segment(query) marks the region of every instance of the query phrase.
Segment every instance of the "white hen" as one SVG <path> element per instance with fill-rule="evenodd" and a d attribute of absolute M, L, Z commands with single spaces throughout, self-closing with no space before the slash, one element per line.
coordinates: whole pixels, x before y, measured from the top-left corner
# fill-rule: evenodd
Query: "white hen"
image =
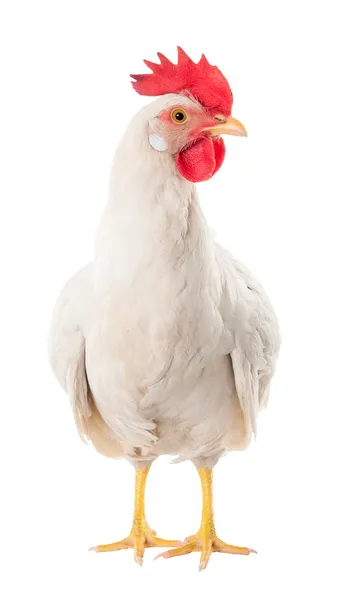
<path fill-rule="evenodd" d="M 180 48 L 178 67 L 160 55 L 160 67 L 148 62 L 155 74 L 135 77 L 134 86 L 139 93 L 161 96 L 143 109 L 133 118 L 117 150 L 112 168 L 109 199 L 98 233 L 94 260 L 67 283 L 57 301 L 50 333 L 50 360 L 55 374 L 70 398 L 77 426 L 82 437 L 91 441 L 99 452 L 110 457 L 126 457 L 136 468 L 135 511 L 131 534 L 120 542 L 94 548 L 103 551 L 133 547 L 137 563 L 141 564 L 145 546 L 179 546 L 162 554 L 168 557 L 199 550 L 201 554 L 200 569 L 205 568 L 212 551 L 248 554 L 252 550 L 225 544 L 216 536 L 212 508 L 212 469 L 225 451 L 246 448 L 256 427 L 258 411 L 266 405 L 279 347 L 278 324 L 271 305 L 263 289 L 249 272 L 214 241 L 200 207 L 194 182 L 210 178 L 224 161 L 224 144 L 218 134 L 246 135 L 243 125 L 230 116 L 231 104 L 223 75 L 203 58 L 196 66 Z M 183 543 L 157 538 L 146 522 L 144 510 L 144 492 L 147 473 L 152 462 L 161 454 L 177 454 L 177 460 L 191 460 L 198 469 L 203 488 L 203 510 L 200 531 Z"/>

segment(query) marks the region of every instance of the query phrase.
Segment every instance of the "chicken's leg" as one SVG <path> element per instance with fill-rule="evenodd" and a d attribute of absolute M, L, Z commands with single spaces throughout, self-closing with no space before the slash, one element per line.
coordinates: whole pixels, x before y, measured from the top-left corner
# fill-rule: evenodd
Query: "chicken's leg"
<path fill-rule="evenodd" d="M 154 547 L 162 547 L 179 546 L 180 542 L 173 540 L 166 540 L 156 537 L 156 532 L 150 529 L 145 517 L 145 510 L 144 506 L 145 490 L 146 481 L 149 470 L 149 468 L 136 469 L 135 484 L 134 517 L 130 534 L 125 538 L 118 542 L 105 545 L 100 545 L 89 549 L 98 552 L 105 552 L 131 548 L 134 550 L 134 557 L 137 564 L 142 565 L 144 552 L 145 548 Z"/>
<path fill-rule="evenodd" d="M 160 554 L 156 558 L 162 557 L 167 558 L 184 555 L 196 551 L 201 552 L 200 564 L 199 569 L 200 571 L 206 568 L 212 552 L 217 552 L 246 555 L 257 552 L 249 548 L 230 545 L 225 543 L 218 538 L 216 534 L 214 521 L 213 508 L 212 477 L 212 469 L 206 468 L 198 468 L 198 472 L 201 480 L 203 502 L 201 523 L 199 531 L 194 535 L 188 537 L 180 547 L 165 552 Z"/>

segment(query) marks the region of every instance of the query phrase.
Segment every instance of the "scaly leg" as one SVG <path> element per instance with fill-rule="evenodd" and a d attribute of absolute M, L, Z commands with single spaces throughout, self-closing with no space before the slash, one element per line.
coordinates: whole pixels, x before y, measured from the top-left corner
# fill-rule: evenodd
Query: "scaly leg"
<path fill-rule="evenodd" d="M 144 552 L 145 548 L 154 547 L 163 547 L 178 546 L 182 543 L 176 540 L 166 540 L 156 537 L 156 532 L 150 528 L 146 520 L 145 515 L 144 501 L 145 495 L 145 487 L 149 468 L 136 469 L 135 485 L 134 513 L 132 526 L 130 534 L 125 538 L 118 542 L 105 545 L 100 545 L 89 549 L 99 552 L 119 551 L 117 550 L 132 548 L 134 551 L 134 558 L 137 564 L 142 565 Z"/>
<path fill-rule="evenodd" d="M 197 551 L 201 552 L 199 571 L 202 571 L 207 565 L 212 552 L 217 552 L 233 554 L 247 555 L 251 553 L 256 553 L 256 551 L 249 548 L 230 545 L 223 542 L 217 537 L 215 529 L 213 509 L 212 476 L 212 469 L 206 468 L 198 468 L 198 472 L 200 477 L 202 488 L 203 505 L 201 523 L 199 531 L 194 535 L 188 537 L 180 547 L 159 554 L 156 558 L 162 557 L 167 558 L 184 555 Z"/>

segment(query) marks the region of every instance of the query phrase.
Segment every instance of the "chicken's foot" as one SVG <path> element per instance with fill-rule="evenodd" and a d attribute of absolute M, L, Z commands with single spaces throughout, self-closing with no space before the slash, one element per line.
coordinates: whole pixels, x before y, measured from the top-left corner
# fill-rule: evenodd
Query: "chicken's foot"
<path fill-rule="evenodd" d="M 200 478 L 202 487 L 203 503 L 201 525 L 199 531 L 194 535 L 187 537 L 181 546 L 167 551 L 158 555 L 156 558 L 162 557 L 167 558 L 184 555 L 196 551 L 201 552 L 199 570 L 201 571 L 206 568 L 212 552 L 217 552 L 233 554 L 248 555 L 251 553 L 256 553 L 256 551 L 246 547 L 242 547 L 226 544 L 217 537 L 214 524 L 213 505 L 212 480 L 212 470 L 207 468 L 199 468 L 198 471 Z"/>
<path fill-rule="evenodd" d="M 150 528 L 146 520 L 145 515 L 144 501 L 145 495 L 145 487 L 149 468 L 136 469 L 135 486 L 134 517 L 130 534 L 119 542 L 93 547 L 89 549 L 98 552 L 103 552 L 116 551 L 130 548 L 134 550 L 134 558 L 137 564 L 142 565 L 144 552 L 145 548 L 158 547 L 164 547 L 179 546 L 181 542 L 174 540 L 167 540 L 156 537 L 156 532 Z"/>

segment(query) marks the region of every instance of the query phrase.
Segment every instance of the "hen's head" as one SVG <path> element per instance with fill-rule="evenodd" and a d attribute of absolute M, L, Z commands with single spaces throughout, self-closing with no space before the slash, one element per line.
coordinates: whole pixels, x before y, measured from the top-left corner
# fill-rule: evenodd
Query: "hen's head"
<path fill-rule="evenodd" d="M 142 75 L 130 75 L 135 80 L 131 83 L 138 94 L 150 96 L 164 96 L 160 111 L 158 104 L 156 114 L 149 120 L 149 142 L 154 151 L 166 152 L 175 158 L 178 170 L 187 180 L 194 182 L 209 180 L 222 165 L 225 154 L 225 145 L 220 135 L 225 134 L 240 136 L 246 136 L 247 132 L 242 124 L 231 116 L 233 97 L 229 84 L 217 67 L 210 65 L 204 55 L 196 65 L 181 48 L 178 48 L 178 64 L 174 65 L 162 54 L 158 53 L 160 64 L 143 61 L 154 73 Z"/>

